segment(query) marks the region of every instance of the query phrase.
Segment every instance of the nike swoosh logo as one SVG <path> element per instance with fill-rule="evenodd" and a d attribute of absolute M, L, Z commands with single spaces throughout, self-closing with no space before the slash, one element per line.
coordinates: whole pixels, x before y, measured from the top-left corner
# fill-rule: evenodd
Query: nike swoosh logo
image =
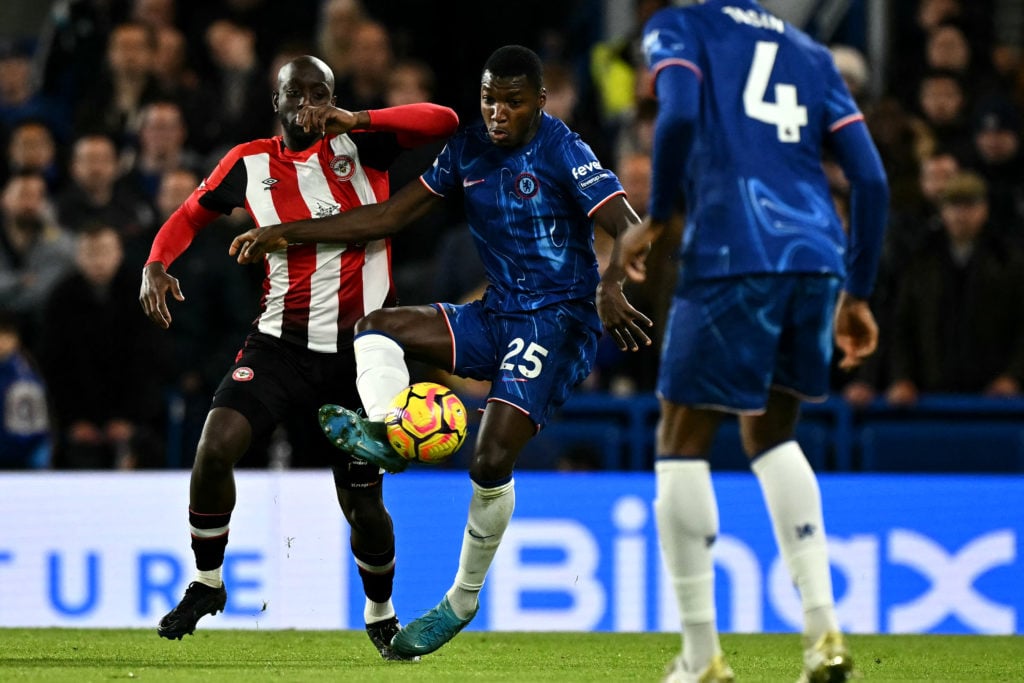
<path fill-rule="evenodd" d="M 489 535 L 481 535 L 479 534 L 471 528 L 468 528 L 467 530 L 470 536 L 476 539 L 481 540 L 485 540 L 494 536 L 493 534 Z"/>
<path fill-rule="evenodd" d="M 485 179 L 478 179 L 472 180 L 467 178 L 463 180 L 463 187 L 470 187 L 485 182 Z"/>

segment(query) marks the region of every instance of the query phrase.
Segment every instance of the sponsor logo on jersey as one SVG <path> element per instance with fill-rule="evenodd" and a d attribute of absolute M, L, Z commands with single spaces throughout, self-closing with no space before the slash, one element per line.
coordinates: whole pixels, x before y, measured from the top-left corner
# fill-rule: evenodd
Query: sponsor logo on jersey
<path fill-rule="evenodd" d="M 321 218 L 331 216 L 340 213 L 340 205 L 332 203 L 325 202 L 319 199 L 315 199 L 317 204 L 316 208 L 311 210 L 312 216 L 315 218 Z"/>
<path fill-rule="evenodd" d="M 232 379 L 239 382 L 246 382 L 252 380 L 254 376 L 254 372 L 251 368 L 243 366 L 235 369 L 232 374 Z"/>
<path fill-rule="evenodd" d="M 602 171 L 601 173 L 588 177 L 578 184 L 581 190 L 584 190 L 597 183 L 611 176 L 610 173 L 606 171 Z"/>
<path fill-rule="evenodd" d="M 529 173 L 523 172 L 514 181 L 515 192 L 521 197 L 525 199 L 529 199 L 535 196 L 539 190 L 539 184 L 535 176 Z"/>
<path fill-rule="evenodd" d="M 463 178 L 463 187 L 466 188 L 485 182 L 485 179 L 473 179 Z"/>
<path fill-rule="evenodd" d="M 583 165 L 578 166 L 572 169 L 572 174 L 574 179 L 578 180 L 598 171 L 604 171 L 599 161 L 596 160 Z"/>
<path fill-rule="evenodd" d="M 332 170 L 339 179 L 343 181 L 350 180 L 355 171 L 355 162 L 351 156 L 344 154 L 340 154 L 333 157 L 329 165 Z"/>

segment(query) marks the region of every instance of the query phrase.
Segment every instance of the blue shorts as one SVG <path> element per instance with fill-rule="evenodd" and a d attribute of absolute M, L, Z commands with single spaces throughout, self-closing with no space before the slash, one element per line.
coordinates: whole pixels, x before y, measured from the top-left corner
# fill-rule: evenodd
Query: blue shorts
<path fill-rule="evenodd" d="M 807 400 L 823 400 L 828 393 L 833 342 L 833 316 L 840 284 L 836 277 L 811 274 L 762 275 L 699 281 L 680 287 L 673 298 L 663 342 L 657 391 L 661 397 L 679 405 L 719 409 L 740 413 L 758 413 L 764 411 L 770 388 L 783 390 Z"/>
<path fill-rule="evenodd" d="M 594 325 L 596 315 L 593 302 L 566 302 L 535 311 L 509 313 L 489 309 L 482 300 L 465 304 L 435 304 L 446 319 L 452 336 L 453 352 L 452 374 L 492 383 L 487 399 L 501 401 L 521 409 L 540 429 L 554 410 L 564 403 L 573 389 L 589 375 L 595 358 L 600 330 Z"/>

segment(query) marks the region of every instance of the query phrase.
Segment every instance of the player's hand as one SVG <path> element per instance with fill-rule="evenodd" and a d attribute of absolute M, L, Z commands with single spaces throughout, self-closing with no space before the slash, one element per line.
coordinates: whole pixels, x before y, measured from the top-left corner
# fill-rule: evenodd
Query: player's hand
<path fill-rule="evenodd" d="M 653 323 L 649 318 L 630 304 L 623 293 L 621 284 L 612 280 L 603 279 L 597 289 L 596 303 L 599 315 L 604 326 L 622 351 L 637 351 L 641 345 L 650 346 L 652 342 L 646 330 L 652 327 Z"/>
<path fill-rule="evenodd" d="M 652 243 L 663 230 L 665 225 L 652 221 L 649 217 L 644 219 L 642 223 L 631 226 L 617 239 L 617 259 L 618 265 L 629 279 L 636 282 L 643 282 L 646 278 L 646 258 L 650 252 Z"/>
<path fill-rule="evenodd" d="M 296 123 L 303 127 L 304 131 L 335 135 L 348 132 L 358 125 L 358 117 L 356 113 L 330 105 L 319 105 L 315 106 L 303 106 L 296 115 Z"/>
<path fill-rule="evenodd" d="M 167 273 L 163 263 L 154 262 L 149 264 L 144 268 L 139 298 L 141 306 L 149 319 L 163 329 L 169 329 L 172 319 L 166 304 L 166 295 L 169 290 L 173 297 L 180 302 L 185 300 L 178 280 Z"/>
<path fill-rule="evenodd" d="M 875 351 L 878 341 L 878 326 L 866 301 L 851 296 L 843 291 L 837 305 L 834 323 L 834 331 L 835 343 L 841 353 L 839 367 L 844 370 L 850 370 L 858 366 Z"/>
<path fill-rule="evenodd" d="M 280 235 L 280 226 L 265 226 L 263 227 L 253 228 L 235 237 L 229 247 L 229 255 L 236 257 L 238 263 L 246 264 L 261 260 L 267 253 L 287 249 L 288 241 Z"/>

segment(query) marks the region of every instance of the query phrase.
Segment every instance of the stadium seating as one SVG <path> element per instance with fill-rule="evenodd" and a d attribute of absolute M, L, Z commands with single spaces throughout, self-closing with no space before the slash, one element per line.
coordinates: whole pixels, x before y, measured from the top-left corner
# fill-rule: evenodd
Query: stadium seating
<path fill-rule="evenodd" d="M 857 411 L 835 396 L 822 404 L 805 404 L 796 436 L 816 471 L 855 472 L 859 471 L 993 473 L 1024 472 L 1024 399 L 999 399 L 960 395 L 926 396 L 913 408 L 894 408 L 880 401 Z M 650 471 L 653 463 L 655 430 L 658 418 L 658 400 L 652 395 L 617 397 L 601 393 L 579 393 L 572 396 L 520 455 L 519 469 L 588 469 Z M 740 446 L 736 419 L 725 419 L 712 449 L 711 460 L 715 470 L 745 470 L 749 466 Z M 168 467 L 180 467 L 186 460 L 182 452 L 181 403 L 173 394 L 168 396 Z M 468 444 L 442 467 L 464 469 L 469 465 L 477 424 L 471 423 Z"/>

